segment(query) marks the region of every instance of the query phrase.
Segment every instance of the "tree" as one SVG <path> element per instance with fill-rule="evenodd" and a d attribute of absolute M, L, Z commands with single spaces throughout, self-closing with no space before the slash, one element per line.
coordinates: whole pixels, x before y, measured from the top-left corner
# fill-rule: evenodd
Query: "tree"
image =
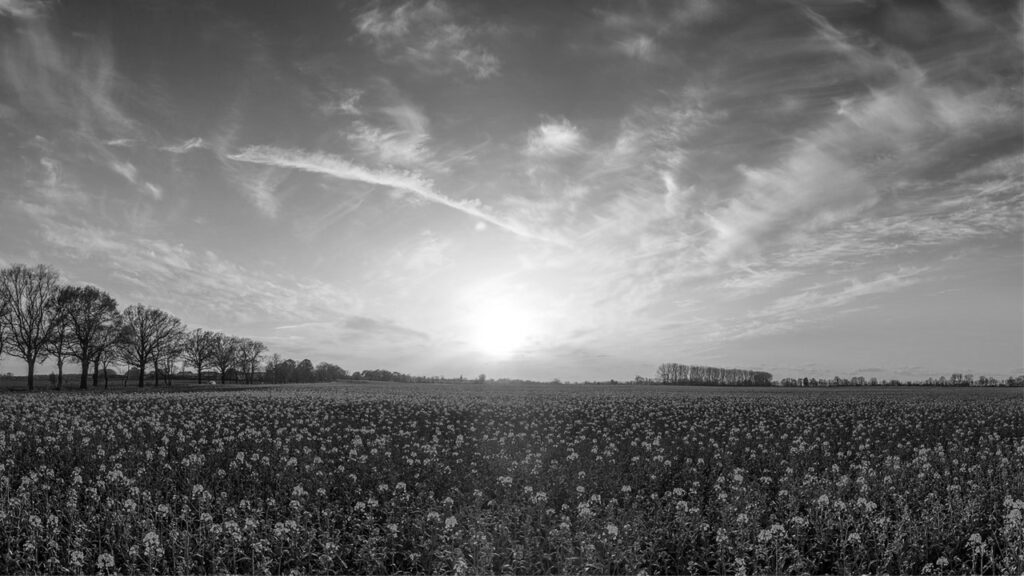
<path fill-rule="evenodd" d="M 194 367 L 197 373 L 197 382 L 202 382 L 202 377 L 203 367 L 208 366 L 212 362 L 214 341 L 217 335 L 211 331 L 197 328 L 186 335 L 182 343 L 182 355 L 185 361 L 186 365 Z"/>
<path fill-rule="evenodd" d="M 120 359 L 127 365 L 138 368 L 138 387 L 144 387 L 145 366 L 150 362 L 161 345 L 165 344 L 168 338 L 182 330 L 182 324 L 179 319 L 162 310 L 145 306 L 141 304 L 136 304 L 124 309 L 119 337 Z"/>
<path fill-rule="evenodd" d="M 185 328 L 181 321 L 158 342 L 154 349 L 152 364 L 154 368 L 154 384 L 159 386 L 159 378 L 162 372 L 164 376 L 165 384 L 169 386 L 170 382 L 169 375 L 173 368 L 174 362 L 181 356 L 182 350 L 182 342 L 185 332 Z"/>
<path fill-rule="evenodd" d="M 315 369 L 315 379 L 319 382 L 331 382 L 341 380 L 346 378 L 347 374 L 344 369 L 337 365 L 325 362 L 320 362 Z"/>
<path fill-rule="evenodd" d="M 288 383 L 293 382 L 296 368 L 296 364 L 294 360 L 289 358 L 283 361 L 278 360 L 273 367 L 273 378 L 275 382 L 282 383 Z M 275 353 L 275 358 L 280 358 Z"/>
<path fill-rule="evenodd" d="M 88 366 L 90 362 L 95 362 L 97 341 L 100 331 L 112 326 L 116 323 L 118 317 L 117 302 L 107 293 L 92 286 L 69 286 L 61 289 L 58 299 L 59 305 L 66 313 L 68 325 L 76 343 L 76 350 L 75 354 L 82 366 L 80 389 L 87 388 Z"/>
<path fill-rule="evenodd" d="M 2 358 L 6 340 L 7 328 L 7 318 L 10 312 L 10 304 L 6 297 L 2 287 L 0 287 L 0 358 Z"/>
<path fill-rule="evenodd" d="M 249 384 L 253 383 L 255 372 L 258 370 L 259 364 L 263 354 L 267 349 L 266 345 L 261 342 L 246 338 L 238 340 L 238 355 L 239 365 L 244 375 L 246 383 Z"/>
<path fill-rule="evenodd" d="M 280 356 L 278 353 L 274 353 L 267 362 L 265 369 L 265 381 L 276 383 L 282 382 L 281 375 L 281 365 L 282 361 Z"/>
<path fill-rule="evenodd" d="M 8 353 L 25 361 L 28 365 L 28 390 L 34 390 L 34 373 L 36 362 L 46 358 L 46 347 L 60 325 L 60 315 L 57 310 L 56 301 L 59 289 L 59 275 L 53 268 L 42 265 L 33 267 L 17 264 L 0 271 L 0 300 L 7 303 L 8 310 L 6 315 L 0 316 L 10 349 Z"/>
<path fill-rule="evenodd" d="M 119 356 L 119 344 L 118 340 L 120 333 L 120 329 L 121 319 L 119 313 L 115 322 L 113 325 L 103 327 L 98 333 L 93 349 L 95 351 L 94 356 L 94 363 L 98 360 L 99 365 L 102 366 L 104 377 L 104 387 L 106 390 L 109 386 L 109 364 L 118 362 Z"/>
<path fill-rule="evenodd" d="M 104 372 L 104 386 L 106 389 L 109 385 L 107 370 L 109 365 L 116 362 L 120 359 L 122 328 L 123 321 L 120 313 L 115 311 L 114 320 L 108 325 L 103 325 L 96 333 L 92 345 L 94 366 L 102 365 Z M 94 369 L 94 388 L 97 373 Z"/>
<path fill-rule="evenodd" d="M 75 344 L 73 334 L 69 325 L 66 312 L 60 304 L 59 299 L 55 305 L 57 309 L 56 313 L 59 315 L 58 324 L 50 341 L 46 344 L 45 349 L 46 354 L 54 358 L 58 367 L 58 371 L 55 384 L 57 390 L 62 389 L 63 384 L 64 370 L 64 366 L 66 359 L 73 356 L 75 351 Z"/>
<path fill-rule="evenodd" d="M 297 382 L 303 383 L 308 382 L 312 382 L 314 379 L 314 366 L 309 359 L 303 359 L 296 367 L 292 378 Z"/>
<path fill-rule="evenodd" d="M 235 367 L 238 359 L 239 339 L 235 337 L 226 335 L 222 333 L 215 333 L 212 348 L 212 358 L 214 365 L 219 371 L 221 384 L 224 384 L 226 375 L 229 370 Z"/>

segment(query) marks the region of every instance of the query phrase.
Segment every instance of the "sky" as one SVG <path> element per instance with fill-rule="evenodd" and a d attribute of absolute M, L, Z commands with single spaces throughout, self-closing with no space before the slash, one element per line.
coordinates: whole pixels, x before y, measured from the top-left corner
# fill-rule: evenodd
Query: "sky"
<path fill-rule="evenodd" d="M 852 376 L 911 379 L 959 372 L 1002 377 L 1024 373 L 1024 116 L 1022 104 L 1022 3 L 991 1 L 515 1 L 309 2 L 137 0 L 123 2 L 0 0 L 0 265 L 49 263 L 71 284 L 97 284 L 125 306 L 139 302 L 165 309 L 189 325 L 261 340 L 284 357 L 337 363 L 349 371 L 382 368 L 414 374 L 577 380 L 650 378 L 663 362 L 768 370 L 777 377 Z M 23 362 L 5 357 L 0 369 L 24 373 Z"/>

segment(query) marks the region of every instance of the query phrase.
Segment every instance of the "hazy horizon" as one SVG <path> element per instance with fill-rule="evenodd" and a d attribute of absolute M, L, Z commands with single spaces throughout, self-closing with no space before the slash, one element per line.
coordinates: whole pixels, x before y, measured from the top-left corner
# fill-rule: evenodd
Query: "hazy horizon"
<path fill-rule="evenodd" d="M 1003 377 L 1024 373 L 1024 137 L 1022 4 L 1018 2 L 559 2 L 217 2 L 186 4 L 171 1 L 75 3 L 0 0 L 0 264 L 51 264 L 71 283 L 91 283 L 111 293 L 122 307 L 139 302 L 164 309 L 190 325 L 261 340 L 282 357 L 337 363 L 348 371 L 381 368 L 410 374 L 579 381 L 651 377 L 664 362 L 763 370 L 778 378 L 848 376 L 915 379 L 958 373 Z M 0 372 L 24 373 L 24 362 L 4 356 Z"/>

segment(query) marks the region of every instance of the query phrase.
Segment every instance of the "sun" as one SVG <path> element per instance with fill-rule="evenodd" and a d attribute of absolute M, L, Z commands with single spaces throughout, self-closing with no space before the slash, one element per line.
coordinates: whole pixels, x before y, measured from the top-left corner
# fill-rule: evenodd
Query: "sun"
<path fill-rule="evenodd" d="M 499 358 L 511 356 L 525 348 L 537 334 L 536 314 L 512 298 L 494 298 L 478 302 L 469 317 L 470 331 L 469 337 L 472 345 L 482 353 Z"/>

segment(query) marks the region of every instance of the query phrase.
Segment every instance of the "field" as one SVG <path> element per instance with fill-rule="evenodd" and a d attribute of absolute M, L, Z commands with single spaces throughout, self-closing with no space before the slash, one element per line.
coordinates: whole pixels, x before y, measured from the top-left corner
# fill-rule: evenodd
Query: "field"
<path fill-rule="evenodd" d="M 593 573 L 773 573 L 1022 573 L 1024 567 L 1024 412 L 1019 389 L 774 390 L 647 387 L 539 387 L 524 389 L 476 386 L 337 385 L 202 392 L 49 393 L 0 395 L 0 572 L 5 573 Z"/>

